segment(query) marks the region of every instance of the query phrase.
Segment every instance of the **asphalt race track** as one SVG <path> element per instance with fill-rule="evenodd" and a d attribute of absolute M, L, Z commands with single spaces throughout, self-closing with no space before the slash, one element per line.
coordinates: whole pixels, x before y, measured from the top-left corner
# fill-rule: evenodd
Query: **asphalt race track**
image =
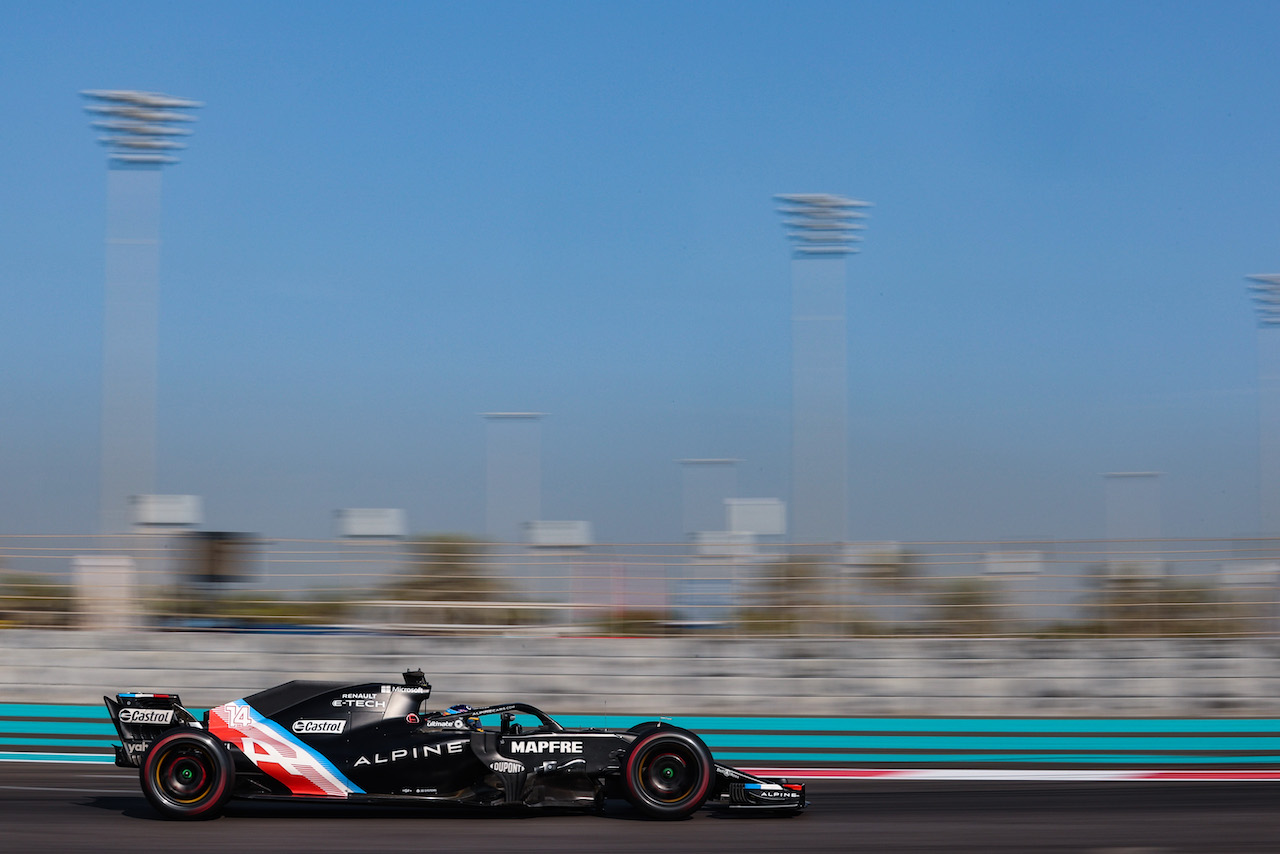
<path fill-rule="evenodd" d="M 1089 852 L 1093 854 L 1142 854 L 1280 852 L 1280 783 L 1165 783 L 1047 784 L 883 783 L 810 781 L 810 811 L 796 818 L 721 817 L 704 811 L 684 822 L 659 822 L 639 820 L 624 803 L 610 804 L 603 815 L 537 811 L 434 810 L 233 803 L 221 819 L 186 824 L 161 820 L 141 796 L 134 773 L 106 765 L 0 762 L 0 848 L 7 852 L 51 851 L 314 852 L 690 852 Z"/>

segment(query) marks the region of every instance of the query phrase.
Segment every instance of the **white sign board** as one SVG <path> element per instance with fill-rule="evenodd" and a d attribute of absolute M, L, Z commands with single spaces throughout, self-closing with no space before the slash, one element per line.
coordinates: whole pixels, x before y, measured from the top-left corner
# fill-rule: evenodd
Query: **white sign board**
<path fill-rule="evenodd" d="M 525 523 L 526 542 L 531 546 L 557 548 L 579 548 L 593 545 L 593 533 L 591 523 L 587 521 L 557 521 L 540 520 Z"/>
<path fill-rule="evenodd" d="M 190 527 L 200 525 L 203 520 L 201 496 L 192 495 L 135 495 L 129 497 L 134 524 L 141 526 Z"/>
<path fill-rule="evenodd" d="M 351 538 L 403 538 L 406 534 L 405 512 L 401 509 L 383 508 L 347 508 L 336 512 L 339 536 Z"/>
<path fill-rule="evenodd" d="M 725 498 L 727 530 L 747 533 L 759 536 L 778 536 L 786 534 L 786 508 L 784 502 L 776 498 Z"/>

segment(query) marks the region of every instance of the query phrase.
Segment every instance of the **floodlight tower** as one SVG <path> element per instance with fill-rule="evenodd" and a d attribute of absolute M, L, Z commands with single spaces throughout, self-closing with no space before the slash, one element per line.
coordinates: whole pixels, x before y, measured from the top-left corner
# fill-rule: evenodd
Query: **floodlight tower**
<path fill-rule="evenodd" d="M 701 532 L 726 530 L 726 500 L 738 497 L 736 467 L 742 460 L 731 458 L 689 458 L 676 460 L 682 467 L 682 478 L 684 534 L 690 537 Z"/>
<path fill-rule="evenodd" d="M 1248 275 L 1250 290 L 1257 310 L 1258 328 L 1258 364 L 1259 378 L 1258 401 L 1259 423 L 1259 519 L 1261 534 L 1280 535 L 1280 274 Z"/>
<path fill-rule="evenodd" d="M 541 439 L 540 422 L 545 414 L 537 412 L 490 412 L 481 414 L 487 424 L 486 533 L 492 542 L 517 543 L 524 541 L 525 525 L 541 519 Z"/>
<path fill-rule="evenodd" d="M 154 493 L 156 461 L 156 411 L 161 172 L 163 166 L 179 162 L 173 152 L 186 147 L 174 138 L 191 132 L 180 125 L 195 120 L 190 111 L 203 105 L 198 102 L 157 93 L 128 90 L 87 90 L 80 93 L 90 101 L 85 109 L 96 116 L 92 126 L 106 132 L 98 139 L 108 148 L 108 168 L 104 312 L 99 531 L 107 535 L 130 530 L 130 497 Z"/>
<path fill-rule="evenodd" d="M 775 196 L 792 246 L 792 453 L 790 529 L 794 543 L 842 543 L 848 535 L 848 394 L 846 300 L 846 256 L 857 252 L 867 203 L 831 194 L 782 194 Z"/>

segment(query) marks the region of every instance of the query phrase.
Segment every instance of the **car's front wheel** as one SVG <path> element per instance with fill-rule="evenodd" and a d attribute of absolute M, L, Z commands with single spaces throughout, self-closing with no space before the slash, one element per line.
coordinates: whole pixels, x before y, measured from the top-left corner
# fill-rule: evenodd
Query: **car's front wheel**
<path fill-rule="evenodd" d="M 632 745 L 624 767 L 624 783 L 627 800 L 640 812 L 652 818 L 667 819 L 684 818 L 698 809 L 706 799 L 715 773 L 714 762 L 706 745 L 693 733 L 677 728 L 660 728 L 640 735 Z"/>
<path fill-rule="evenodd" d="M 216 737 L 202 730 L 182 729 L 163 734 L 148 750 L 141 765 L 141 787 L 150 804 L 166 818 L 190 820 L 216 817 L 230 795 L 234 780 L 234 763 L 226 748 Z"/>

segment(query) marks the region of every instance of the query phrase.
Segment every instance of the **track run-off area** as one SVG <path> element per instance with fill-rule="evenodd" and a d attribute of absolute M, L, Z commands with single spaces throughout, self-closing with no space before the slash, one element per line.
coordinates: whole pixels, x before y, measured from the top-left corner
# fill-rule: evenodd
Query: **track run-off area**
<path fill-rule="evenodd" d="M 1087 852 L 1091 854 L 1156 854 L 1266 852 L 1280 850 L 1280 782 L 1058 782 L 1021 780 L 974 782 L 910 779 L 882 781 L 810 780 L 810 809 L 795 818 L 768 818 L 703 811 L 682 822 L 643 821 L 624 802 L 610 802 L 601 814 L 529 809 L 450 809 L 378 808 L 325 804 L 232 802 L 221 818 L 204 822 L 162 821 L 142 797 L 135 772 L 95 762 L 0 762 L 0 821 L 4 851 L 75 851 L 116 852 L 148 850 L 195 852 L 263 851 L 284 852 L 414 851 L 559 852 L 845 852 Z"/>
<path fill-rule="evenodd" d="M 458 809 L 232 802 L 221 819 L 190 823 L 162 821 L 142 796 L 136 772 L 110 764 L 115 731 L 102 707 L 0 704 L 0 803 L 0 851 L 276 851 L 690 852 L 1084 852 L 1088 854 L 1221 854 L 1280 851 L 1280 720 L 1273 718 L 1173 719 L 765 718 L 687 717 L 672 721 L 702 734 L 719 760 L 766 775 L 805 780 L 811 807 L 793 819 L 702 811 L 684 822 L 643 821 L 625 802 L 610 802 L 602 814 L 530 809 Z M 627 727 L 631 718 L 566 715 L 557 718 L 569 726 Z"/>

